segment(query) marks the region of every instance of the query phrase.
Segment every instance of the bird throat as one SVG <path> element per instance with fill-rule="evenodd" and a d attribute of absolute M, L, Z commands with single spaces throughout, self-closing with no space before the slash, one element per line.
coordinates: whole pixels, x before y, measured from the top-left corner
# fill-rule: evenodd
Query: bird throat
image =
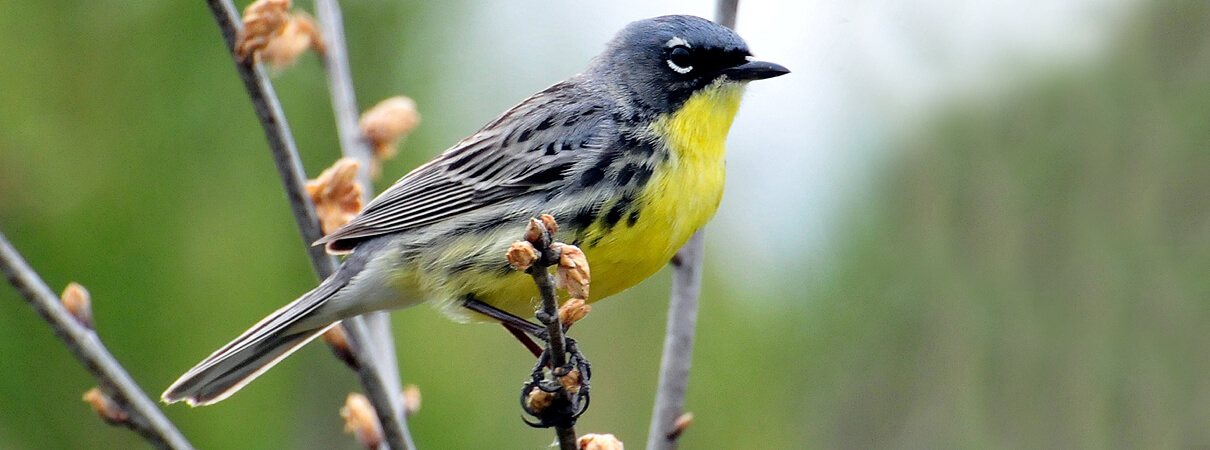
<path fill-rule="evenodd" d="M 722 78 L 700 89 L 690 96 L 678 110 L 657 120 L 652 126 L 656 135 L 663 138 L 676 159 L 700 161 L 682 161 L 691 164 L 705 162 L 700 160 L 716 160 L 721 164 L 724 154 L 725 140 L 739 107 L 746 83 L 737 83 Z"/>

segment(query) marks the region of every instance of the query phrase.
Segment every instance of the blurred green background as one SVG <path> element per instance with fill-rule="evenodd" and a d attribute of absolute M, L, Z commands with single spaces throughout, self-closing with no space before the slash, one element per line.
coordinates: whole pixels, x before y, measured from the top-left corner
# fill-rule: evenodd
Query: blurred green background
<path fill-rule="evenodd" d="M 882 158 L 864 175 L 871 183 L 834 200 L 846 206 L 830 229 L 828 253 L 777 260 L 759 292 L 733 282 L 761 252 L 710 252 L 688 406 L 698 419 L 683 439 L 685 448 L 1188 448 L 1210 445 L 1210 139 L 1210 7 L 1203 1 L 1144 3 L 1112 28 L 1102 57 L 1032 69 L 999 95 L 955 97 L 876 143 Z M 186 369 L 267 313 L 315 284 L 259 126 L 203 2 L 0 2 L 0 228 L 55 290 L 77 280 L 92 292 L 99 335 L 145 389 L 154 396 Z M 448 44 L 477 2 L 349 2 L 344 5 L 354 76 L 363 108 L 397 93 L 416 98 L 425 120 L 384 172 L 388 181 L 403 174 L 532 92 L 575 71 L 600 47 L 537 56 L 532 80 L 500 91 L 495 62 L 460 67 L 478 82 L 453 102 L 435 87 L 452 65 L 440 57 L 464 50 Z M 497 326 L 452 324 L 425 307 L 393 315 L 404 382 L 420 385 L 425 402 L 410 424 L 420 448 L 543 448 L 553 434 L 522 425 L 516 397 L 532 359 Z M 0 290 L 0 448 L 137 448 L 144 445 L 133 433 L 103 425 L 79 398 L 93 382 L 24 302 L 6 287 Z M 164 408 L 198 448 L 356 448 L 337 412 L 356 382 L 322 345 L 311 345 L 227 401 L 207 408 Z M 636 449 L 645 442 L 663 334 L 667 273 L 600 304 L 573 332 L 595 365 L 592 408 L 577 428 L 582 432 L 611 432 Z M 310 54 L 274 80 L 312 176 L 338 154 L 326 85 L 318 62 Z M 714 242 L 770 231 L 758 225 L 710 228 Z"/>

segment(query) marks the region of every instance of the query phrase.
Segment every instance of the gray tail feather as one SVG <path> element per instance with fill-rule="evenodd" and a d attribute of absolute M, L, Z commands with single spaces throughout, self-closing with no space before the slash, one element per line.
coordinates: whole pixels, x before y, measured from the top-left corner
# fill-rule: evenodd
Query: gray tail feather
<path fill-rule="evenodd" d="M 304 345 L 339 323 L 338 316 L 327 320 L 317 317 L 315 313 L 331 295 L 342 286 L 325 283 L 319 287 L 273 313 L 185 373 L 162 394 L 162 400 L 168 403 L 174 403 L 182 400 L 193 406 L 213 404 L 228 397 Z"/>

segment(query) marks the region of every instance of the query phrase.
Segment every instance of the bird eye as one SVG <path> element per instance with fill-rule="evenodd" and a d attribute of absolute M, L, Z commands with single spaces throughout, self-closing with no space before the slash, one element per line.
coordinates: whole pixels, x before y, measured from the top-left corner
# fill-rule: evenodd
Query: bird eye
<path fill-rule="evenodd" d="M 674 71 L 681 74 L 689 73 L 693 69 L 692 62 L 692 56 L 688 48 L 684 46 L 676 46 L 669 54 L 667 61 L 670 68 Z"/>

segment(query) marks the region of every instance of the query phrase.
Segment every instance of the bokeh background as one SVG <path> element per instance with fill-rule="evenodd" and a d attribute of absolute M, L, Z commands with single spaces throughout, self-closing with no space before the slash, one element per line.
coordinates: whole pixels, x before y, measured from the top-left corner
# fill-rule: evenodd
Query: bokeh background
<path fill-rule="evenodd" d="M 752 85 L 730 139 L 728 194 L 709 232 L 706 279 L 687 409 L 697 417 L 682 443 L 688 448 L 1199 448 L 1210 444 L 1210 36 L 1210 5 L 1199 1 L 1094 0 L 954 2 L 930 1 L 742 1 L 738 27 L 758 56 L 787 65 L 794 74 Z M 315 283 L 259 127 L 204 2 L 0 1 L 0 228 L 56 290 L 75 280 L 91 289 L 100 336 L 146 390 L 155 395 L 199 359 Z M 530 94 L 579 70 L 615 31 L 631 20 L 667 13 L 713 14 L 710 1 L 566 3 L 484 1 L 354 1 L 343 2 L 354 77 L 362 107 L 399 93 L 416 98 L 424 121 L 385 171 L 379 189 Z M 455 324 L 422 307 L 393 314 L 404 382 L 420 385 L 425 402 L 410 424 L 420 448 L 542 448 L 553 434 L 522 425 L 516 396 L 533 360 L 497 326 Z M 104 426 L 79 398 L 94 383 L 12 289 L 0 288 L 0 449 L 144 447 L 131 432 Z M 357 383 L 322 345 L 310 345 L 228 401 L 207 408 L 167 407 L 167 413 L 200 449 L 356 448 L 336 412 Z M 636 449 L 645 442 L 656 380 L 669 281 L 666 272 L 601 304 L 573 332 L 595 364 L 593 406 L 577 428 L 582 432 L 612 432 Z M 309 173 L 315 175 L 339 154 L 325 81 L 314 55 L 274 78 Z"/>

